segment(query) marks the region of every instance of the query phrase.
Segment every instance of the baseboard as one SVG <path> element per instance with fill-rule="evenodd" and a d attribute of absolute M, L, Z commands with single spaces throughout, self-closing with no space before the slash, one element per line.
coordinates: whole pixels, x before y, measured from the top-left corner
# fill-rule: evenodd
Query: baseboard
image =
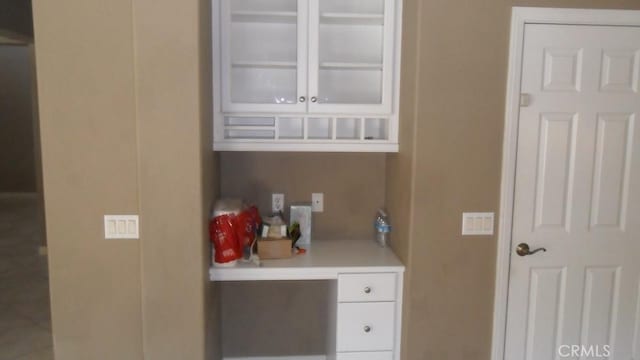
<path fill-rule="evenodd" d="M 224 357 L 223 360 L 325 360 L 328 358 L 324 355 L 312 355 L 308 356 L 286 356 L 264 357 Z"/>
<path fill-rule="evenodd" d="M 36 198 L 38 197 L 38 193 L 36 192 L 0 192 L 0 199 L 24 198 Z"/>

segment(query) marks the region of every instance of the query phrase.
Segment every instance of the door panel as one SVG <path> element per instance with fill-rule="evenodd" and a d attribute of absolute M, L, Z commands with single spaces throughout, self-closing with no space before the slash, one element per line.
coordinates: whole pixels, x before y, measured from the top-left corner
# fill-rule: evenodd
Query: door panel
<path fill-rule="evenodd" d="M 307 2 L 303 0 L 260 1 L 256 0 L 221 0 L 221 32 L 226 35 L 221 36 L 222 96 L 222 112 L 246 111 L 253 112 L 306 112 L 307 62 L 307 23 L 308 11 Z"/>
<path fill-rule="evenodd" d="M 392 105 L 394 57 L 395 15 L 395 0 L 309 0 L 309 111 L 313 113 L 324 113 L 328 112 L 350 114 L 376 113 L 380 114 L 391 113 Z"/>
<path fill-rule="evenodd" d="M 640 28 L 618 27 L 526 24 L 521 92 L 529 95 L 531 104 L 520 108 L 514 202 L 505 358 L 511 360 L 529 359 L 534 360 L 559 359 L 560 345 L 578 345 L 598 347 L 601 355 L 605 345 L 610 346 L 611 359 L 640 359 L 640 300 L 638 296 L 640 276 L 640 147 L 635 119 L 640 112 L 639 76 L 640 60 Z M 515 252 L 518 243 L 526 243 L 533 249 L 544 247 L 548 251 L 520 257 Z M 592 353 L 580 359 L 597 358 Z"/>

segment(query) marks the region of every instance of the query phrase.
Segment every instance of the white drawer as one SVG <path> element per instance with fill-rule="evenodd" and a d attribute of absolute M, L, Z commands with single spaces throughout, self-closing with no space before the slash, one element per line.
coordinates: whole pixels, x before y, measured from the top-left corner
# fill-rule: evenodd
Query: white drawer
<path fill-rule="evenodd" d="M 335 360 L 393 360 L 393 352 L 351 352 L 349 353 L 338 353 Z"/>
<path fill-rule="evenodd" d="M 337 352 L 354 351 L 368 351 L 393 350 L 395 328 L 394 324 L 395 302 L 380 302 L 378 303 L 342 303 L 338 304 L 337 318 L 337 331 L 336 348 Z"/>
<path fill-rule="evenodd" d="M 379 273 L 377 274 L 341 274 L 338 278 L 338 302 L 344 302 L 382 301 L 395 301 L 396 297 L 396 273 Z"/>

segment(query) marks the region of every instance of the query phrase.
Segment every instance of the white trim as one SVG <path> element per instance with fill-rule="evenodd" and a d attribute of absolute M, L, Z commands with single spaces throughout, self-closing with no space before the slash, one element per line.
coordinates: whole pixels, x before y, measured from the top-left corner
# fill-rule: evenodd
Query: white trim
<path fill-rule="evenodd" d="M 503 146 L 498 243 L 497 248 L 492 347 L 491 360 L 503 360 L 506 335 L 506 325 L 509 275 L 509 266 L 511 251 L 511 236 L 515 182 L 517 140 L 522 64 L 522 55 L 524 43 L 524 30 L 526 24 L 608 25 L 623 26 L 640 26 L 640 11 L 628 10 L 599 10 L 514 7 L 512 13 L 506 107 Z"/>
<path fill-rule="evenodd" d="M 265 357 L 224 357 L 223 360 L 325 360 L 328 358 L 324 355 L 309 355 L 305 356 L 287 356 Z"/>
<path fill-rule="evenodd" d="M 274 152 L 285 151 L 312 152 L 385 152 L 390 153 L 399 151 L 399 144 L 383 141 L 376 143 L 366 140 L 358 142 L 354 142 L 324 141 L 312 142 L 308 140 L 297 142 L 276 142 L 272 140 L 261 142 L 254 140 L 249 140 L 245 141 L 218 141 L 214 143 L 213 151 L 257 151 L 266 152 L 270 151 Z"/>

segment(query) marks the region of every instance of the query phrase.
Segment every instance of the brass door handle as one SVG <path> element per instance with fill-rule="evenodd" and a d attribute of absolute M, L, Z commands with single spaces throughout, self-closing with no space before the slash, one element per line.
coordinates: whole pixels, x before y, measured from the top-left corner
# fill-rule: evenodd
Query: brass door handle
<path fill-rule="evenodd" d="M 516 248 L 516 252 L 519 256 L 523 256 L 532 255 L 536 253 L 541 251 L 545 252 L 548 251 L 544 248 L 539 248 L 532 251 L 527 243 L 519 243 Z"/>

